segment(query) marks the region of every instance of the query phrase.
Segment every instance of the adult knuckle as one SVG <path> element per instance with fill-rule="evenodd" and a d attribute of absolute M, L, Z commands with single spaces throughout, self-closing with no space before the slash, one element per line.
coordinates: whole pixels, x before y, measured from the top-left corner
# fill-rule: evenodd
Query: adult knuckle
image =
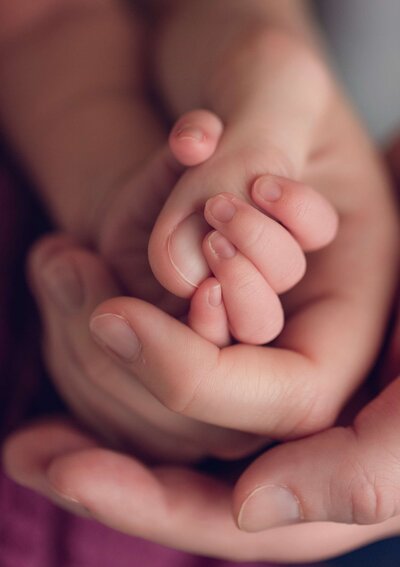
<path fill-rule="evenodd" d="M 399 461 L 382 453 L 380 443 L 374 443 L 370 438 L 366 444 L 361 436 L 351 426 L 341 428 L 335 428 L 336 435 L 341 435 L 346 448 L 330 483 L 331 501 L 340 503 L 336 513 L 348 523 L 363 525 L 381 523 L 396 515 L 398 498 L 397 499 L 398 487 L 395 482 L 399 475 Z"/>
<path fill-rule="evenodd" d="M 388 487 L 383 479 L 373 471 L 368 469 L 368 465 L 359 462 L 355 462 L 352 467 L 352 474 L 349 485 L 351 512 L 351 522 L 358 524 L 373 524 L 382 522 L 393 516 L 394 512 L 393 500 L 390 493 L 391 491 Z"/>
<path fill-rule="evenodd" d="M 193 364 L 192 368 L 186 370 L 184 373 L 178 372 L 169 380 L 165 390 L 161 394 L 160 399 L 167 409 L 177 414 L 190 416 L 195 409 L 202 387 L 208 376 L 212 376 L 212 370 L 209 370 L 200 364 Z M 193 360 L 196 360 L 194 355 Z"/>
<path fill-rule="evenodd" d="M 182 381 L 176 382 L 174 381 L 164 393 L 159 397 L 167 409 L 177 414 L 185 415 L 186 412 L 189 412 L 191 403 L 192 403 L 196 396 L 196 391 L 199 384 L 192 378 L 190 374 L 187 374 Z"/>

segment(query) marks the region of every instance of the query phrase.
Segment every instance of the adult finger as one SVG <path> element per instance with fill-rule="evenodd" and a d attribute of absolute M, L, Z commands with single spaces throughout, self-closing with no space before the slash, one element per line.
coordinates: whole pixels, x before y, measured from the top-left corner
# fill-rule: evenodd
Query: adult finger
<path fill-rule="evenodd" d="M 394 533 L 398 530 L 398 522 L 379 526 L 364 527 L 329 524 L 305 524 L 272 530 L 258 534 L 241 532 L 233 521 L 231 510 L 231 491 L 229 484 L 187 468 L 177 467 L 157 467 L 150 469 L 131 456 L 116 453 L 98 446 L 69 423 L 53 420 L 46 423 L 32 425 L 9 438 L 4 451 L 4 461 L 10 476 L 19 482 L 43 494 L 59 505 L 75 513 L 90 517 L 120 531 L 189 552 L 239 561 L 268 560 L 282 562 L 314 561 L 349 550 L 366 542 Z"/>
<path fill-rule="evenodd" d="M 46 419 L 30 425 L 11 434 L 6 440 L 2 448 L 2 463 L 6 472 L 14 481 L 39 493 L 72 512 L 83 516 L 87 515 L 82 507 L 72 500 L 61 499 L 52 491 L 46 478 L 46 471 L 53 459 L 70 453 L 97 446 L 95 440 L 81 431 L 71 422 L 64 418 L 57 417 Z"/>
<path fill-rule="evenodd" d="M 210 423 L 260 434 L 283 436 L 297 428 L 302 433 L 317 426 L 313 407 L 318 390 L 312 395 L 316 371 L 314 364 L 305 355 L 280 349 L 236 344 L 221 350 L 183 324 L 155 307 L 140 300 L 128 298 L 115 298 L 100 305 L 93 314 L 90 325 L 94 336 L 101 346 L 116 359 L 170 410 Z M 332 419 L 332 414 L 322 415 L 323 420 Z"/>
<path fill-rule="evenodd" d="M 235 490 L 235 515 L 241 529 L 252 532 L 288 523 L 310 521 L 329 521 L 362 524 L 374 524 L 383 522 L 400 514 L 400 490 L 398 481 L 400 472 L 400 445 L 397 432 L 400 426 L 400 417 L 398 409 L 400 401 L 400 376 L 359 413 L 351 427 L 345 428 L 334 428 L 301 441 L 295 441 L 276 448 L 260 458 L 244 473 Z"/>
<path fill-rule="evenodd" d="M 91 312 L 104 299 L 117 295 L 119 290 L 101 259 L 94 254 L 79 247 L 64 236 L 54 236 L 46 238 L 37 244 L 30 257 L 30 275 L 44 324 L 46 357 L 52 376 L 65 399 L 83 421 L 115 446 L 132 447 L 143 456 L 151 455 L 163 460 L 190 461 L 212 455 L 229 459 L 246 455 L 265 443 L 264 439 L 243 433 L 202 424 L 196 421 L 178 416 L 164 408 L 138 380 L 101 350 L 91 336 L 88 323 Z"/>

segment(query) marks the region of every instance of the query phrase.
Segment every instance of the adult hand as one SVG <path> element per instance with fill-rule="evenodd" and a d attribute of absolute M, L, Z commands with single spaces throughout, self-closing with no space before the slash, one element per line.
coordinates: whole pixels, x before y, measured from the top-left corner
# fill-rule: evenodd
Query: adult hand
<path fill-rule="evenodd" d="M 400 515 L 400 486 L 398 481 L 400 466 L 400 445 L 397 434 L 400 423 L 398 408 L 400 401 L 400 301 L 396 300 L 394 328 L 376 389 L 382 389 L 381 393 L 362 409 L 349 427 L 337 427 L 305 439 L 277 447 L 256 460 L 244 474 L 235 489 L 235 513 L 242 528 L 251 531 L 258 531 L 276 524 L 284 520 L 282 507 L 280 514 L 271 515 L 268 509 L 268 500 L 271 496 L 273 486 L 284 488 L 284 494 L 297 504 L 298 521 L 330 521 L 363 524 L 374 524 L 382 521 L 385 525 L 400 526 L 399 519 L 385 522 Z M 400 139 L 389 151 L 389 165 L 400 190 Z"/>
<path fill-rule="evenodd" d="M 399 490 L 396 494 L 399 460 L 396 427 L 398 419 L 394 395 L 399 396 L 399 383 L 398 379 L 356 418 L 356 426 L 345 429 L 336 429 L 278 447 L 265 454 L 247 470 L 234 491 L 232 487 L 232 475 L 214 477 L 191 468 L 172 466 L 147 467 L 135 457 L 114 452 L 101 446 L 96 440 L 81 432 L 70 422 L 55 420 L 30 426 L 10 437 L 4 449 L 4 462 L 10 475 L 18 482 L 39 492 L 72 512 L 95 519 L 117 530 L 189 552 L 239 561 L 267 560 L 285 562 L 316 561 L 339 554 L 373 541 L 400 533 L 400 518 L 385 519 L 396 511 Z M 320 519 L 324 522 L 305 522 L 256 533 L 247 533 L 238 529 L 232 516 L 232 498 L 235 498 L 235 518 L 250 489 L 254 489 L 256 479 L 263 485 L 278 482 L 297 490 L 305 520 Z M 241 512 L 241 528 L 259 528 L 283 522 L 284 500 L 276 499 L 268 502 L 261 491 L 260 511 L 253 507 L 252 517 Z M 385 521 L 378 525 L 361 526 L 330 523 L 329 519 L 341 521 Z M 380 488 L 379 501 L 374 498 L 375 488 Z M 398 342 L 392 344 L 399 356 Z M 251 520 L 246 527 L 242 522 Z M 397 341 L 400 332 L 398 324 Z M 387 407 L 391 413 L 385 414 Z"/>
<path fill-rule="evenodd" d="M 48 337 L 46 344 L 47 358 L 59 387 L 80 417 L 104 434 L 114 445 L 134 444 L 136 449 L 157 458 L 196 459 L 205 455 L 236 456 L 252 451 L 262 443 L 260 439 L 246 434 L 227 432 L 182 418 L 165 409 L 139 385 L 129 392 L 129 401 L 120 393 L 121 408 L 116 401 L 110 375 L 118 382 L 126 381 L 125 373 L 94 345 L 87 329 L 88 315 L 100 301 L 127 291 L 174 313 L 182 308 L 182 301 L 165 292 L 151 273 L 147 257 L 147 242 L 158 212 L 183 169 L 166 148 L 159 150 L 165 131 L 149 100 L 143 72 L 143 44 L 145 25 L 136 10 L 128 10 L 117 0 L 36 4 L 27 13 L 23 10 L 24 0 L 19 0 L 19 10 L 0 3 L 7 17 L 0 27 L 0 54 L 2 79 L 0 83 L 0 114 L 6 133 L 31 174 L 54 217 L 62 227 L 68 228 L 78 241 L 88 242 L 102 253 L 114 270 L 119 283 L 89 277 L 90 301 L 79 310 L 80 316 L 65 321 L 64 311 L 49 307 L 50 302 L 39 284 L 36 288 L 43 307 Z M 204 146 L 211 154 L 218 137 L 208 136 L 208 141 L 200 150 L 200 161 L 205 159 Z M 93 399 L 88 393 L 88 378 L 93 387 Z M 53 269 L 53 278 L 57 276 L 57 264 Z M 243 446 L 246 438 L 249 442 L 248 450 Z M 72 396 L 75 386 L 80 394 Z M 116 404 L 120 411 L 111 411 Z"/>
<path fill-rule="evenodd" d="M 44 330 L 44 342 L 45 358 L 53 380 L 67 403 L 85 424 L 98 433 L 114 447 L 133 450 L 137 453 L 154 459 L 185 460 L 196 460 L 209 456 L 218 456 L 224 458 L 235 458 L 249 454 L 265 443 L 264 439 L 256 436 L 212 426 L 178 415 L 162 406 L 151 394 L 107 353 L 102 351 L 93 340 L 88 325 L 91 313 L 98 304 L 108 298 L 117 296 L 121 291 L 103 261 L 92 253 L 82 249 L 68 236 L 50 236 L 39 242 L 32 251 L 29 269 L 31 284 L 41 312 Z M 143 168 L 136 180 L 145 194 L 155 192 L 160 186 L 165 190 L 173 178 L 177 164 L 166 147 Z M 137 278 L 138 286 L 148 277 L 146 273 L 138 273 Z"/>
<path fill-rule="evenodd" d="M 120 339 L 131 345 L 130 351 L 120 352 L 120 364 L 142 380 L 145 387 L 169 409 L 205 422 L 286 440 L 324 429 L 334 423 L 343 406 L 367 375 L 377 355 L 394 291 L 398 256 L 398 228 L 393 196 L 384 171 L 371 145 L 333 81 L 326 77 L 321 59 L 293 37 L 262 28 L 251 45 L 261 62 L 267 59 L 268 63 L 263 78 L 271 76 L 263 87 L 268 98 L 270 111 L 267 134 L 273 138 L 276 132 L 291 132 L 293 116 L 309 116 L 308 110 L 317 108 L 314 127 L 300 121 L 294 133 L 279 141 L 278 150 L 268 137 L 271 151 L 255 165 L 237 141 L 233 147 L 222 149 L 234 129 L 226 130 L 214 155 L 202 165 L 186 172 L 177 185 L 200 195 L 202 187 L 239 187 L 245 198 L 249 198 L 245 175 L 249 168 L 252 181 L 267 171 L 289 175 L 288 157 L 298 179 L 317 189 L 334 204 L 341 217 L 337 239 L 325 250 L 309 255 L 306 275 L 297 287 L 282 298 L 286 319 L 284 330 L 274 343 L 264 348 L 238 344 L 220 350 L 197 336 L 187 327 L 150 305 L 136 299 L 120 298 L 105 303 L 96 310 L 91 325 L 100 342 L 116 353 Z M 243 50 L 244 39 L 234 52 L 232 67 L 249 64 L 253 50 Z M 236 171 L 238 162 L 243 164 L 240 180 Z M 290 94 L 283 101 L 281 92 Z M 116 337 L 118 321 L 121 335 Z"/>
<path fill-rule="evenodd" d="M 397 379 L 375 400 L 364 408 L 350 428 L 336 428 L 309 438 L 279 446 L 264 455 L 246 471 L 233 492 L 231 485 L 232 473 L 225 480 L 201 474 L 193 469 L 161 466 L 150 469 L 131 456 L 118 454 L 102 447 L 93 439 L 77 430 L 72 424 L 56 421 L 31 426 L 10 438 L 4 450 L 5 462 L 10 473 L 16 480 L 44 494 L 60 505 L 77 513 L 90 516 L 116 529 L 160 543 L 197 553 L 240 560 L 311 561 L 339 554 L 372 541 L 400 533 L 400 523 L 397 517 L 386 519 L 397 512 L 398 497 L 395 493 L 398 463 L 395 432 L 397 413 L 393 403 L 400 386 Z M 386 370 L 380 379 L 394 378 L 399 369 L 400 322 L 398 318 L 388 354 Z M 296 522 L 295 516 L 283 517 L 285 497 L 288 511 L 303 514 L 305 520 L 324 519 L 323 523 L 300 523 L 259 533 L 243 533 L 244 528 L 253 531 L 288 521 Z M 258 489 L 274 484 L 298 490 L 294 506 L 284 488 L 272 502 L 266 499 L 273 494 Z M 386 520 L 377 525 L 363 526 L 335 524 L 325 520 L 372 522 Z M 238 530 L 232 518 L 231 499 L 235 502 L 235 517 L 243 531 Z M 78 261 L 82 251 L 70 251 L 70 255 Z M 327 493 L 327 487 L 332 488 L 338 503 Z M 386 482 L 374 484 L 375 479 Z M 390 506 L 390 497 L 396 506 Z"/>
<path fill-rule="evenodd" d="M 127 7 L 119 0 L 77 0 L 62 2 L 19 0 L 12 4 L 0 0 L 0 8 L 3 18 L 0 24 L 0 122 L 10 145 L 26 169 L 57 227 L 66 230 L 80 241 L 100 252 L 114 271 L 123 291 L 151 302 L 170 312 L 182 312 L 186 303 L 166 292 L 153 276 L 147 257 L 147 247 L 150 233 L 160 210 L 183 170 L 176 162 L 166 160 L 151 177 L 149 161 L 164 143 L 167 136 L 166 122 L 149 94 L 146 64 L 148 50 L 146 21 L 136 6 Z M 197 144 L 192 164 L 204 161 L 214 150 L 221 131 L 220 120 L 208 114 L 205 131 L 207 142 Z M 144 187 L 139 175 L 146 175 L 149 180 Z M 196 122 L 197 118 L 189 113 L 186 119 Z M 147 162 L 147 172 L 143 174 L 143 167 Z M 181 146 L 174 155 L 185 150 Z"/>
<path fill-rule="evenodd" d="M 281 112 L 270 111 L 272 130 L 271 150 L 252 176 L 270 171 L 287 174 L 288 161 L 297 164 L 295 174 L 325 195 L 335 205 L 342 219 L 338 238 L 329 249 L 310 255 L 305 280 L 283 299 L 287 319 L 285 329 L 272 348 L 256 348 L 239 344 L 221 351 L 151 305 L 134 300 L 120 300 L 104 305 L 96 314 L 125 315 L 131 328 L 138 333 L 144 353 L 151 351 L 143 375 L 144 385 L 170 409 L 205 422 L 278 438 L 302 435 L 332 425 L 343 405 L 360 383 L 376 355 L 390 300 L 396 254 L 396 230 L 386 180 L 370 146 L 340 95 L 321 72 L 321 64 L 298 39 L 275 33 L 264 23 L 258 29 L 252 45 L 262 63 L 267 49 L 270 76 L 267 87 L 268 109 L 285 109 Z M 1 107 L 8 134 L 30 167 L 56 216 L 73 231 L 76 222 L 91 234 L 84 235 L 107 257 L 127 291 L 176 313 L 176 302 L 166 298 L 148 268 L 146 246 L 152 223 L 168 192 L 133 191 L 135 175 L 141 161 L 158 147 L 164 131 L 145 97 L 146 87 L 140 64 L 143 48 L 140 19 L 122 9 L 119 2 L 107 0 L 103 3 L 68 4 L 22 34 L 14 33 L 1 46 L 3 80 L 0 85 Z M 237 161 L 227 149 L 225 157 L 218 154 L 198 169 L 188 173 L 196 187 L 212 183 L 211 166 L 225 182 L 224 158 Z M 325 110 L 311 126 L 300 119 L 294 135 L 279 137 L 280 133 L 292 132 L 292 116 L 308 116 L 309 109 Z M 192 24 L 199 9 L 203 26 L 210 13 L 197 2 L 193 13 L 180 3 L 176 4 Z M 265 22 L 263 3 L 254 3 L 248 17 Z M 236 59 L 245 67 L 249 51 L 244 49 L 241 35 Z M 140 360 L 125 365 L 125 371 L 141 376 Z M 107 317 L 93 324 L 105 339 Z M 281 93 L 298 92 L 302 97 L 288 97 L 283 103 Z M 241 23 L 241 2 L 236 5 L 236 25 Z M 77 66 L 70 57 L 72 52 L 83 55 Z M 324 84 L 322 103 L 318 96 L 321 76 Z M 368 257 L 380 262 L 380 276 Z M 178 353 L 171 351 L 166 337 L 177 345 Z M 26 73 L 27 66 L 41 69 L 41 73 Z M 239 162 L 243 161 L 242 148 L 235 146 Z M 103 60 L 98 54 L 105 45 L 109 46 Z M 356 335 L 357 343 L 352 350 L 347 348 Z M 164 329 L 165 335 L 152 333 L 154 328 Z M 127 69 L 136 69 L 133 80 Z M 280 88 L 268 90 L 276 81 Z M 232 184 L 238 178 L 232 169 Z M 138 127 L 137 118 L 146 118 Z"/>
<path fill-rule="evenodd" d="M 148 265 L 146 249 L 149 232 L 166 197 L 164 186 L 157 186 L 152 194 L 145 193 L 140 185 L 132 185 L 131 181 L 144 162 L 156 153 L 166 138 L 165 125 L 155 111 L 148 95 L 144 68 L 146 25 L 135 6 L 128 9 L 120 0 L 77 0 L 62 2 L 18 0 L 12 4 L 0 1 L 3 18 L 0 25 L 0 120 L 7 140 L 29 174 L 58 228 L 67 230 L 77 239 L 101 251 L 117 274 L 120 282 L 130 293 L 162 305 L 165 294 L 154 278 Z M 176 173 L 171 166 L 163 173 L 169 184 Z"/>

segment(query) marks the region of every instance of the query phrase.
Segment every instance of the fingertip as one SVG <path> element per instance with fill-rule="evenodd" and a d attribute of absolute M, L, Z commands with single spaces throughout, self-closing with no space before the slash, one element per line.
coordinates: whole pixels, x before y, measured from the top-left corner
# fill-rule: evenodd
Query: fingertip
<path fill-rule="evenodd" d="M 149 526 L 154 522 L 153 510 L 157 509 L 162 515 L 164 503 L 161 484 L 151 470 L 133 457 L 118 453 L 99 447 L 95 447 L 69 455 L 66 455 L 55 460 L 47 471 L 47 479 L 55 498 L 66 508 L 73 507 L 80 513 L 93 517 L 120 531 L 127 531 L 135 527 L 137 514 L 139 513 L 139 524 L 146 519 Z M 123 501 L 125 506 L 120 507 Z"/>
<path fill-rule="evenodd" d="M 307 185 L 294 180 L 272 175 L 263 175 L 256 179 L 251 188 L 251 197 L 258 206 L 285 226 L 297 240 L 303 250 L 308 252 L 317 250 L 326 246 L 332 242 L 336 236 L 339 223 L 339 218 L 337 212 L 326 198 L 320 193 Z"/>
<path fill-rule="evenodd" d="M 257 346 L 265 345 L 270 343 L 278 337 L 282 331 L 284 326 L 284 321 L 283 310 L 277 309 L 273 306 L 266 304 L 265 309 L 269 311 L 268 316 L 261 324 L 252 326 L 251 324 L 243 325 L 243 319 L 240 319 L 235 313 L 235 318 L 230 318 L 230 329 L 233 336 L 241 343 Z M 243 318 L 247 316 L 250 321 L 258 319 L 256 311 L 252 313 L 246 308 L 242 315 Z M 238 323 L 234 324 L 237 317 L 239 319 Z M 263 306 L 261 303 L 260 310 L 263 310 Z"/>
<path fill-rule="evenodd" d="M 169 137 L 169 145 L 172 153 L 177 160 L 184 165 L 189 166 L 194 166 L 202 163 L 212 156 L 216 149 L 223 130 L 223 126 L 221 120 L 214 114 L 205 110 L 197 110 L 186 113 L 182 116 L 173 127 Z"/>
<path fill-rule="evenodd" d="M 153 274 L 161 285 L 176 296 L 184 298 L 190 298 L 201 283 L 210 273 L 209 268 L 202 251 L 202 241 L 210 229 L 202 214 L 195 212 L 175 223 L 173 217 L 167 215 L 162 219 L 158 221 L 150 237 L 148 249 L 148 258 Z"/>
<path fill-rule="evenodd" d="M 214 278 L 207 278 L 198 288 L 192 298 L 188 318 L 189 326 L 202 337 L 221 348 L 227 346 L 230 342 L 229 326 L 225 309 L 222 298 L 222 289 L 220 283 Z"/>
<path fill-rule="evenodd" d="M 223 297 L 223 302 L 230 333 L 240 342 L 253 345 L 261 345 L 272 341 L 281 333 L 284 323 L 284 316 L 282 306 L 278 296 L 255 266 L 225 237 L 216 230 L 207 235 L 203 242 L 203 250 L 209 265 L 221 284 Z"/>
<path fill-rule="evenodd" d="M 247 497 L 240 507 L 236 515 L 236 522 L 240 530 L 251 533 L 256 533 L 271 528 L 290 525 L 301 521 L 303 517 L 301 506 L 299 500 L 289 488 L 285 486 L 270 484 L 258 487 L 251 493 Z"/>
<path fill-rule="evenodd" d="M 4 467 L 8 475 L 17 483 L 43 494 L 49 495 L 48 483 L 46 479 L 46 472 L 53 460 L 65 454 L 94 446 L 94 441 L 89 436 L 78 430 L 71 424 L 61 419 L 56 418 L 50 421 L 38 422 L 14 433 L 8 438 L 2 449 L 2 458 Z"/>
<path fill-rule="evenodd" d="M 283 179 L 272 175 L 264 175 L 257 178 L 253 183 L 251 189 L 251 195 L 253 199 L 263 207 L 267 206 L 271 203 L 275 203 L 283 197 L 285 185 Z"/>

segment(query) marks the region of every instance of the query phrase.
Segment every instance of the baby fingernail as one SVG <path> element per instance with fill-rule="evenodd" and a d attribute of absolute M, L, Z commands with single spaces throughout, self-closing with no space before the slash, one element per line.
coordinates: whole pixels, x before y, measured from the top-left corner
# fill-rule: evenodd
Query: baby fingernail
<path fill-rule="evenodd" d="M 51 259 L 43 268 L 40 277 L 51 297 L 62 310 L 68 312 L 72 312 L 81 308 L 84 302 L 84 292 L 82 282 L 74 265 L 69 261 L 64 258 Z"/>
<path fill-rule="evenodd" d="M 219 284 L 210 288 L 208 296 L 208 300 L 211 306 L 216 307 L 217 307 L 221 304 L 222 300 L 222 294 L 221 285 Z"/>
<path fill-rule="evenodd" d="M 285 487 L 274 485 L 268 485 L 257 488 L 247 497 L 240 510 L 238 517 L 238 525 L 241 530 L 248 532 L 258 532 L 270 528 L 293 523 L 300 521 L 302 517 L 299 501 L 289 489 Z"/>
<path fill-rule="evenodd" d="M 232 219 L 236 212 L 236 208 L 232 202 L 222 196 L 218 196 L 211 199 L 207 204 L 207 208 L 210 212 L 214 219 L 220 222 L 224 223 L 228 222 Z"/>
<path fill-rule="evenodd" d="M 184 139 L 190 139 L 201 143 L 204 139 L 204 132 L 199 128 L 188 124 L 177 129 L 175 133 L 176 137 L 181 140 Z"/>
<path fill-rule="evenodd" d="M 120 316 L 112 314 L 103 314 L 93 318 L 90 323 L 90 329 L 94 337 L 101 345 L 105 346 L 114 354 L 125 362 L 133 362 L 139 357 L 141 350 L 141 346 L 137 336 L 132 329 L 126 319 Z"/>
<path fill-rule="evenodd" d="M 184 280 L 192 286 L 197 287 L 210 273 L 209 268 L 202 251 L 202 243 L 205 235 L 209 232 L 210 228 L 202 216 L 196 213 L 191 215 L 179 224 L 169 238 L 168 245 L 168 254 L 172 264 L 175 269 Z"/>
<path fill-rule="evenodd" d="M 209 245 L 213 253 L 218 257 L 224 259 L 229 259 L 235 256 L 236 252 L 236 248 L 222 235 L 216 231 L 210 235 L 209 240 Z"/>
<path fill-rule="evenodd" d="M 265 201 L 270 202 L 276 202 L 281 198 L 282 194 L 282 189 L 278 181 L 271 176 L 262 176 L 255 181 L 253 185 L 253 191 L 260 197 Z"/>

